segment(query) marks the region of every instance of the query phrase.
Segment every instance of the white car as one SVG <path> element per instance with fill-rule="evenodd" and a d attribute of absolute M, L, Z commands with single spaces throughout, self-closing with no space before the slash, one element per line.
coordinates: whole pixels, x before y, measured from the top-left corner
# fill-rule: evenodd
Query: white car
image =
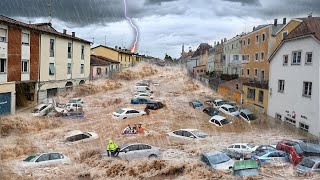
<path fill-rule="evenodd" d="M 25 159 L 24 158 L 23 162 L 19 163 L 19 166 L 26 168 L 31 167 L 39 167 L 56 165 L 63 164 L 70 164 L 70 159 L 66 156 L 60 153 L 43 153 L 41 154 L 37 154 L 31 155 Z"/>
<path fill-rule="evenodd" d="M 140 91 L 136 91 L 135 90 L 134 95 L 139 95 L 137 94 L 144 93 L 149 95 L 153 95 L 152 94 L 150 91 L 146 90 L 142 90 Z"/>
<path fill-rule="evenodd" d="M 145 158 L 156 158 L 160 157 L 161 153 L 160 152 L 160 148 L 154 147 L 150 145 L 146 144 L 139 143 L 135 143 L 135 144 L 124 145 L 120 146 L 120 151 L 118 157 L 121 159 L 131 159 L 140 158 L 138 159 Z"/>
<path fill-rule="evenodd" d="M 219 127 L 221 127 L 228 124 L 232 124 L 232 121 L 222 116 L 216 115 L 214 117 L 213 115 L 209 121 L 209 123 L 211 123 Z"/>
<path fill-rule="evenodd" d="M 147 113 L 141 110 L 139 110 L 128 108 L 124 108 L 119 110 L 118 109 L 115 113 L 114 111 L 112 117 L 115 119 L 124 119 L 131 118 L 141 116 L 147 115 L 145 114 Z"/>
<path fill-rule="evenodd" d="M 32 112 L 32 115 L 38 117 L 47 115 L 51 110 L 52 110 L 53 106 L 52 104 L 41 104 L 37 106 L 36 106 Z"/>
<path fill-rule="evenodd" d="M 67 104 L 75 103 L 82 104 L 85 102 L 80 98 L 73 98 L 72 100 L 71 98 Z"/>
<path fill-rule="evenodd" d="M 250 122 L 257 119 L 257 117 L 250 111 L 246 109 L 244 109 L 240 110 L 240 112 L 239 117 L 244 120 L 248 122 Z"/>
<path fill-rule="evenodd" d="M 75 130 L 70 132 L 65 136 L 65 141 L 68 142 L 85 142 L 93 140 L 98 138 L 99 137 L 97 133 L 93 132 L 83 132 L 79 130 Z"/>
<path fill-rule="evenodd" d="M 66 105 L 65 109 L 68 111 L 82 111 L 83 109 L 83 108 L 82 104 L 78 103 L 70 103 L 66 104 Z"/>
<path fill-rule="evenodd" d="M 219 109 L 219 111 L 220 111 L 225 114 L 236 117 L 239 116 L 240 113 L 239 112 L 235 107 L 227 104 L 222 105 Z"/>
<path fill-rule="evenodd" d="M 227 103 L 223 100 L 221 99 L 217 99 L 212 101 L 212 105 L 213 107 L 218 109 L 219 108 L 223 105 Z"/>
<path fill-rule="evenodd" d="M 134 98 L 142 98 L 149 99 L 153 99 L 153 96 L 147 93 L 140 93 L 136 95 L 135 94 Z"/>
<path fill-rule="evenodd" d="M 211 151 L 213 152 L 209 152 L 201 154 L 201 161 L 208 165 L 209 166 L 214 169 L 221 170 L 228 170 L 232 169 L 233 165 L 234 165 L 234 161 L 228 156 L 224 153 L 217 151 Z"/>
<path fill-rule="evenodd" d="M 202 139 L 208 136 L 209 135 L 199 130 L 195 129 L 180 129 L 169 133 L 166 133 L 170 136 L 181 138 L 188 139 Z"/>
<path fill-rule="evenodd" d="M 256 150 L 258 146 L 255 146 L 251 144 L 245 143 L 236 143 L 238 144 L 233 144 L 228 147 L 227 149 L 230 150 L 235 151 L 240 153 L 249 154 Z"/>

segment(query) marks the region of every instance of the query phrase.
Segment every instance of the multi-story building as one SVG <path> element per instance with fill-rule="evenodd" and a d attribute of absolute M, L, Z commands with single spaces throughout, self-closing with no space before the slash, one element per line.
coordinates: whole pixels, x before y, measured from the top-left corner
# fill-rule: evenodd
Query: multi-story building
<path fill-rule="evenodd" d="M 272 50 L 276 45 L 276 38 L 275 34 L 285 25 L 283 24 L 277 24 L 277 18 L 274 22 L 274 24 L 262 25 L 253 28 L 253 31 L 241 37 L 241 42 L 242 66 L 240 74 L 240 77 L 247 77 L 253 81 L 243 84 L 243 103 L 251 109 L 254 109 L 266 113 L 268 104 L 268 90 L 269 68 L 268 58 L 271 56 Z"/>
<path fill-rule="evenodd" d="M 91 55 L 90 60 L 90 80 L 92 80 L 104 78 L 108 78 L 112 76 L 115 73 L 119 71 L 119 66 L 120 62 L 116 61 L 100 56 Z"/>
<path fill-rule="evenodd" d="M 214 58 L 215 50 L 214 48 L 210 48 L 208 54 L 208 61 L 207 68 L 207 72 L 209 72 L 209 73 L 214 71 L 214 60 L 215 60 Z"/>
<path fill-rule="evenodd" d="M 28 24 L 23 23 L 4 16 L 0 16 L 0 116 L 6 114 L 15 113 L 16 107 L 19 108 L 35 104 L 36 83 L 38 79 L 38 75 L 39 69 L 38 70 L 39 56 L 39 31 Z"/>
<path fill-rule="evenodd" d="M 320 64 L 319 60 L 320 56 L 320 17 L 308 17 L 301 22 L 293 31 L 286 36 L 280 45 L 271 56 L 269 60 L 270 64 L 269 91 L 269 98 L 268 115 L 276 118 L 319 137 L 320 135 L 320 96 L 319 92 L 320 86 L 319 84 L 320 80 Z"/>
<path fill-rule="evenodd" d="M 206 69 L 208 62 L 208 52 L 211 47 L 209 44 L 205 43 L 201 43 L 197 49 L 193 54 L 191 58 L 187 61 L 187 68 L 189 72 L 196 76 L 197 74 L 198 69 L 199 71 L 199 73 L 202 74 L 206 72 L 208 70 Z M 194 70 L 195 67 L 195 72 Z"/>
<path fill-rule="evenodd" d="M 40 24 L 33 24 L 34 27 L 41 31 L 40 40 L 40 45 L 39 82 L 37 83 L 38 95 L 38 101 L 40 102 L 49 98 L 55 96 L 59 93 L 72 90 L 74 86 L 80 85 L 85 83 L 89 79 L 90 69 L 90 50 L 91 42 L 76 37 L 73 31 L 71 35 L 67 34 L 66 30 L 62 33 L 58 32 L 52 27 L 51 23 L 42 23 Z"/>
<path fill-rule="evenodd" d="M 231 75 L 236 74 L 240 75 L 240 69 L 242 60 L 241 49 L 241 45 L 240 41 L 241 39 L 241 35 L 237 35 L 237 36 L 227 41 L 224 45 L 224 53 L 226 61 L 226 63 L 223 72 L 224 74 L 228 74 Z"/>
<path fill-rule="evenodd" d="M 221 40 L 221 43 L 217 42 L 219 43 L 215 44 L 214 49 L 215 47 L 214 58 L 214 72 L 217 74 L 223 74 L 223 70 L 225 66 L 226 62 L 226 61 L 225 57 L 226 58 L 224 54 L 224 44 L 227 40 L 225 40 L 227 39 Z"/>

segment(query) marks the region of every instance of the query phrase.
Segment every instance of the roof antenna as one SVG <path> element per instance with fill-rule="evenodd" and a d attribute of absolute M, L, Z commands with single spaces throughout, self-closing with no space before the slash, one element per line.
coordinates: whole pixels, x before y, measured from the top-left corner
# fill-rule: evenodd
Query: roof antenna
<path fill-rule="evenodd" d="M 49 22 L 51 25 L 52 17 L 52 0 L 49 0 L 48 6 L 49 12 L 48 11 L 49 15 Z"/>

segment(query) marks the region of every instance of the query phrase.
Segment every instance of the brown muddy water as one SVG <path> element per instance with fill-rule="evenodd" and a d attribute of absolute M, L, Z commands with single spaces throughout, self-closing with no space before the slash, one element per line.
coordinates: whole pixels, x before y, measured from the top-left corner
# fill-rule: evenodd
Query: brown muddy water
<path fill-rule="evenodd" d="M 306 134 L 278 121 L 261 114 L 256 122 L 249 124 L 239 119 L 233 119 L 234 123 L 221 129 L 207 122 L 211 118 L 200 110 L 196 110 L 189 107 L 188 102 L 194 98 L 204 102 L 208 97 L 213 98 L 220 97 L 217 93 L 199 83 L 192 80 L 178 67 L 159 67 L 145 64 L 141 64 L 120 74 L 113 80 L 100 80 L 81 87 L 69 94 L 64 94 L 55 99 L 60 102 L 66 102 L 73 97 L 82 97 L 85 102 L 84 110 L 86 114 L 84 119 L 46 118 L 35 118 L 28 112 L 0 119 L 0 179 L 144 179 L 235 179 L 229 172 L 211 170 L 199 161 L 199 155 L 203 152 L 222 149 L 233 143 L 252 143 L 256 145 L 271 144 L 283 139 L 292 139 L 307 138 Z M 143 110 L 145 106 L 139 105 L 131 105 L 130 100 L 133 96 L 133 91 L 135 83 L 143 79 L 151 80 L 159 82 L 161 86 L 150 86 L 154 91 L 155 100 L 159 100 L 166 104 L 166 108 L 156 111 L 151 111 L 150 115 L 126 120 L 115 120 L 111 118 L 111 113 L 120 108 L 131 107 Z M 141 142 L 149 144 L 163 149 L 162 158 L 154 160 L 145 159 L 129 161 L 110 159 L 101 160 L 99 154 L 105 150 L 107 138 L 111 138 L 118 144 L 124 144 Z M 20 169 L 17 164 L 30 154 L 42 152 L 60 152 L 71 158 L 72 163 L 68 165 L 28 169 Z M 278 162 L 263 166 L 260 170 L 260 177 L 244 179 L 306 179 L 306 177 L 295 177 L 294 168 L 291 164 Z M 166 136 L 168 132 L 182 128 L 188 128 L 199 129 L 209 134 L 208 138 L 198 141 L 191 141 L 178 139 Z M 91 142 L 67 144 L 62 141 L 64 137 L 70 130 L 93 131 L 99 134 L 99 138 Z M 132 124 L 142 123 L 146 130 L 145 135 L 126 137 L 120 134 L 128 124 Z M 307 179 L 320 179 L 319 175 Z"/>

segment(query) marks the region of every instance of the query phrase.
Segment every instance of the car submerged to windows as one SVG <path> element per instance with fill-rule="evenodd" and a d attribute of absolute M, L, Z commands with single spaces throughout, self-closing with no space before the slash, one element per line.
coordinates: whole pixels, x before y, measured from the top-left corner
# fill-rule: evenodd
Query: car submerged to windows
<path fill-rule="evenodd" d="M 209 123 L 211 123 L 219 127 L 223 127 L 225 125 L 232 124 L 232 121 L 222 116 L 216 115 L 212 117 L 209 121 Z"/>
<path fill-rule="evenodd" d="M 201 154 L 201 161 L 208 165 L 209 166 L 214 169 L 221 170 L 225 170 L 232 169 L 233 165 L 234 165 L 234 161 L 228 156 L 224 153 L 217 151 L 211 151 L 213 152 L 209 152 Z"/>
<path fill-rule="evenodd" d="M 115 112 L 113 112 L 112 117 L 115 119 L 124 119 L 131 118 L 135 117 L 142 116 L 146 115 L 146 112 L 139 110 L 128 108 L 122 108 L 124 109 L 120 109 Z"/>
<path fill-rule="evenodd" d="M 204 107 L 202 103 L 196 100 L 191 100 L 193 101 L 189 102 L 189 105 L 195 109 L 202 109 Z"/>
<path fill-rule="evenodd" d="M 258 165 L 256 161 L 254 160 L 241 160 L 243 161 L 238 161 L 234 163 L 233 170 L 233 175 L 237 177 L 245 177 L 258 176 L 259 174 Z"/>
<path fill-rule="evenodd" d="M 151 102 L 153 102 L 148 100 L 149 99 L 141 98 L 134 98 L 131 100 L 131 104 L 147 104 Z"/>
<path fill-rule="evenodd" d="M 35 154 L 31 155 L 26 158 L 21 162 L 18 164 L 19 166 L 24 168 L 33 167 L 39 167 L 56 165 L 63 164 L 70 164 L 70 159 L 66 156 L 60 153 L 43 153 L 39 154 Z"/>
<path fill-rule="evenodd" d="M 36 106 L 32 112 L 32 115 L 36 117 L 39 117 L 47 115 L 52 109 L 53 108 L 52 104 L 41 104 L 37 106 Z"/>
<path fill-rule="evenodd" d="M 311 176 L 315 173 L 320 173 L 320 157 L 318 156 L 309 156 L 311 157 L 306 157 L 297 165 L 295 169 L 297 174 L 299 175 L 306 176 Z"/>
<path fill-rule="evenodd" d="M 234 107 L 230 105 L 225 104 L 223 105 L 219 108 L 219 112 L 220 111 L 225 114 L 236 117 L 239 116 L 239 111 Z"/>
<path fill-rule="evenodd" d="M 252 156 L 252 159 L 255 159 L 259 165 L 263 165 L 263 164 L 275 161 L 280 161 L 287 162 L 289 161 L 288 156 L 286 153 L 287 152 L 276 150 L 268 150 L 270 151 L 266 151 L 259 153 L 258 153 Z"/>
<path fill-rule="evenodd" d="M 65 137 L 65 142 L 85 142 L 93 140 L 98 138 L 99 137 L 97 133 L 93 132 L 83 132 L 79 130 L 74 130 L 72 131 L 67 133 L 67 135 Z"/>
<path fill-rule="evenodd" d="M 180 129 L 169 133 L 167 134 L 170 136 L 181 138 L 188 139 L 202 139 L 207 137 L 209 135 L 199 130 L 195 129 Z"/>
<path fill-rule="evenodd" d="M 249 154 L 256 150 L 257 146 L 251 145 L 253 144 L 243 143 L 238 143 L 230 145 L 227 149 L 242 153 L 247 154 Z"/>
<path fill-rule="evenodd" d="M 239 117 L 244 120 L 248 122 L 250 122 L 257 119 L 257 117 L 250 111 L 246 109 L 242 109 L 241 111 L 240 109 Z"/>
<path fill-rule="evenodd" d="M 220 112 L 216 109 L 212 107 L 206 107 L 203 111 L 203 112 L 212 117 L 213 116 L 220 114 L 218 113 Z"/>

